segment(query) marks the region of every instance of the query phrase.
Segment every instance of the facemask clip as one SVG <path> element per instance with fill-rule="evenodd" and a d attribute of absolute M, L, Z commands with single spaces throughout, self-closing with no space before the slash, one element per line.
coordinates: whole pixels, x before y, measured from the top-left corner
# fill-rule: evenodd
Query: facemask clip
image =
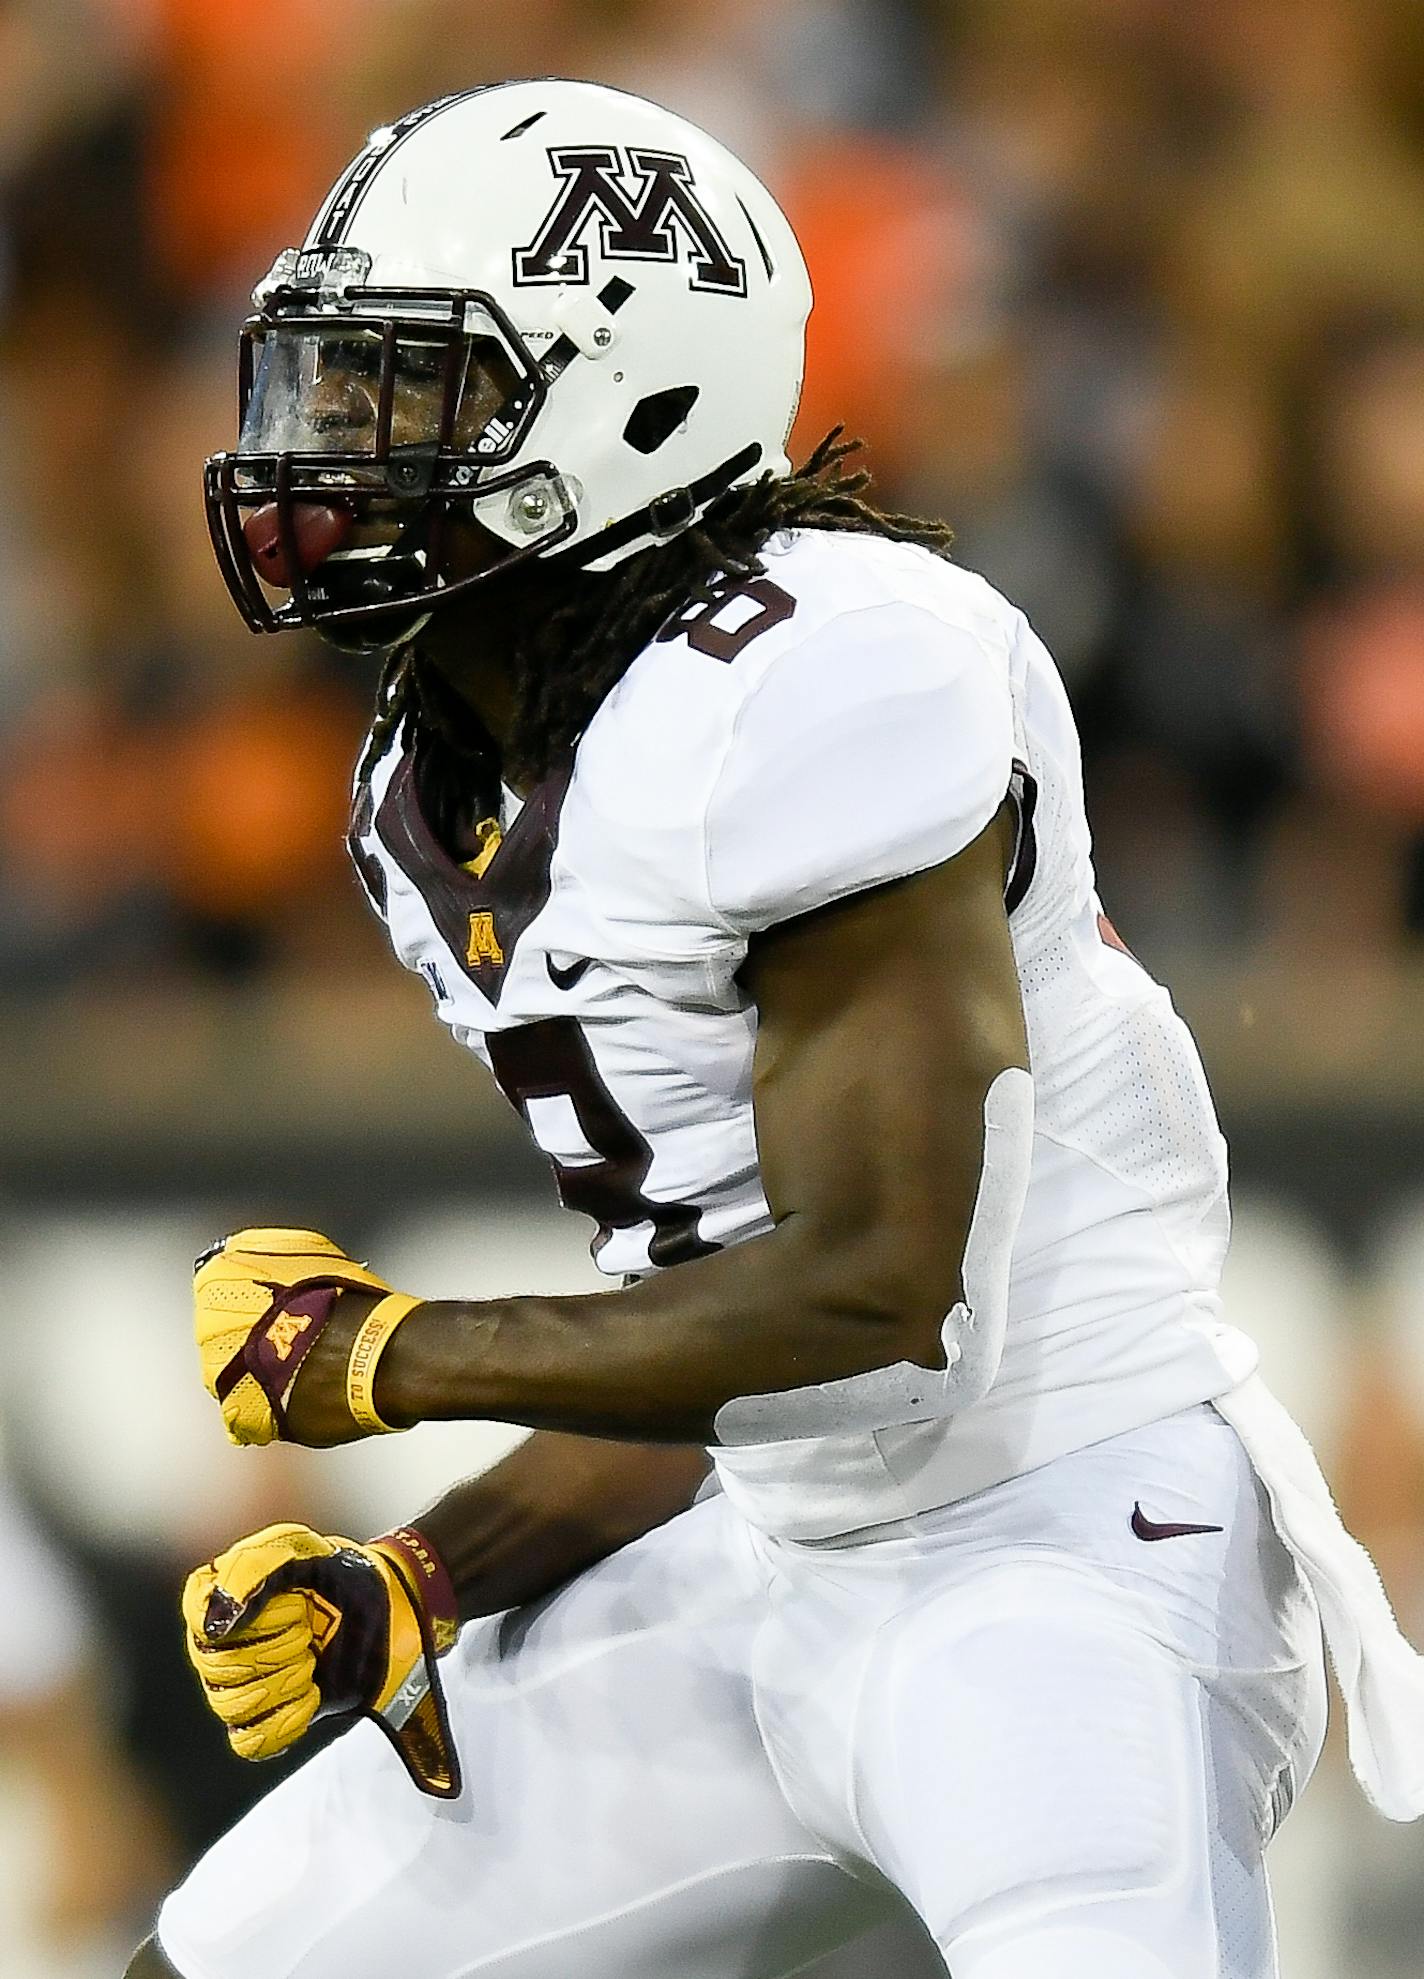
<path fill-rule="evenodd" d="M 392 445 L 386 469 L 387 484 L 392 494 L 402 499 L 425 499 L 433 485 L 440 449 L 438 442 Z"/>

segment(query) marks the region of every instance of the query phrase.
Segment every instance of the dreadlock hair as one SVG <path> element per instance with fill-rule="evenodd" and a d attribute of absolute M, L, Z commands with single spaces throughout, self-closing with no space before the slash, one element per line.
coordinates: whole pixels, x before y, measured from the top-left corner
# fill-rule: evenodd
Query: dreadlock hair
<path fill-rule="evenodd" d="M 872 478 L 867 469 L 843 467 L 863 443 L 844 440 L 838 425 L 789 478 L 764 478 L 726 493 L 695 523 L 671 541 L 646 548 L 604 574 L 535 561 L 492 581 L 509 625 L 516 719 L 504 758 L 476 715 L 415 645 L 392 652 L 380 679 L 376 714 L 360 775 L 368 773 L 396 735 L 415 756 L 431 824 L 447 840 L 459 821 L 499 813 L 500 781 L 537 782 L 567 759 L 599 706 L 636 657 L 673 614 L 699 603 L 711 603 L 723 586 L 765 574 L 759 553 L 769 538 L 788 529 L 811 529 L 880 536 L 948 555 L 953 533 L 944 523 L 884 513 L 863 498 Z"/>

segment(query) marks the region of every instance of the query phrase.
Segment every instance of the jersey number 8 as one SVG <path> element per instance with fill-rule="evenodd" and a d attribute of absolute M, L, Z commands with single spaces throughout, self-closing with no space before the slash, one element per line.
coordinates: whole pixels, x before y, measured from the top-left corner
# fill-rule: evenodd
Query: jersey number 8
<path fill-rule="evenodd" d="M 699 1211 L 693 1204 L 657 1202 L 643 1192 L 654 1159 L 647 1139 L 618 1107 L 600 1073 L 580 1024 L 572 1018 L 550 1018 L 488 1035 L 487 1044 L 494 1077 L 505 1096 L 523 1116 L 537 1142 L 530 1102 L 561 1097 L 571 1103 L 581 1134 L 598 1159 L 573 1163 L 551 1158 L 562 1202 L 567 1208 L 590 1216 L 601 1226 L 592 1246 L 595 1257 L 615 1231 L 653 1225 L 647 1251 L 652 1264 L 664 1267 L 714 1253 L 719 1247 L 698 1236 Z"/>

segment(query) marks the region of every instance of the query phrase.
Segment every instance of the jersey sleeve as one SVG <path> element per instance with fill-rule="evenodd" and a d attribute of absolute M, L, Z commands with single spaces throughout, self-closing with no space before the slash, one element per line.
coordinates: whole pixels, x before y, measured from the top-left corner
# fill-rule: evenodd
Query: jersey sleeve
<path fill-rule="evenodd" d="M 772 662 L 740 708 L 706 814 L 706 878 L 713 911 L 728 929 L 747 936 L 846 896 L 948 861 L 987 827 L 1008 792 L 1013 768 L 1014 726 L 1007 657 L 977 632 L 907 602 L 866 607 L 831 622 Z"/>

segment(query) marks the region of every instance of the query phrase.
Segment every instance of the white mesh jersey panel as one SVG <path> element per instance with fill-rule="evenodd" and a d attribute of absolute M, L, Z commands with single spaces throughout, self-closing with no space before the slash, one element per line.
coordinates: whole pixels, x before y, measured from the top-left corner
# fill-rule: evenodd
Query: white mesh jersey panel
<path fill-rule="evenodd" d="M 716 1452 L 724 1487 L 753 1522 L 791 1537 L 819 1537 L 910 1515 L 1227 1389 L 1251 1356 L 1238 1338 L 1227 1353 L 1215 1296 L 1227 1232 L 1224 1152 L 1196 1049 L 1165 993 L 1117 943 L 1096 899 L 1076 733 L 1057 670 L 1021 615 L 979 578 L 919 549 L 873 538 L 799 531 L 766 546 L 766 576 L 712 607 L 693 610 L 639 656 L 584 733 L 566 791 L 511 805 L 504 847 L 478 883 L 432 843 L 397 753 L 381 762 L 358 814 L 357 852 L 402 962 L 426 977 L 443 1022 L 486 1062 L 556 1166 L 565 1202 L 601 1224 L 594 1252 L 605 1274 L 644 1273 L 767 1230 L 750 1093 L 757 1021 L 736 980 L 751 935 L 779 920 L 953 857 L 987 825 L 1014 782 L 1032 794 L 1033 822 L 1011 925 L 1025 1003 L 1038 1116 L 1029 1198 L 1016 1242 L 1005 1353 L 991 1392 L 948 1423 Z"/>

